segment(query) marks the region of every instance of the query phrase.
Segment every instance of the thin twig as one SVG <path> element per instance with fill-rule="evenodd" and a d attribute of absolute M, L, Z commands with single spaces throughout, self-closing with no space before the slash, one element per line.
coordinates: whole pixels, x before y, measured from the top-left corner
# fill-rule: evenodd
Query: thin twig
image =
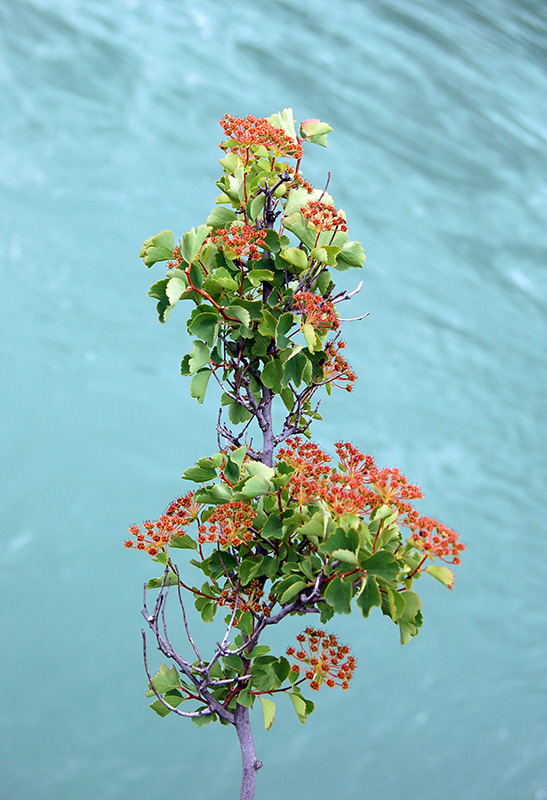
<path fill-rule="evenodd" d="M 195 653 L 201 666 L 204 666 L 204 662 L 194 642 L 190 633 L 188 624 L 180 586 L 180 581 L 177 585 L 179 601 L 181 608 L 183 617 L 183 621 L 187 637 L 189 641 L 191 646 Z M 175 574 L 179 577 L 178 568 L 173 565 L 172 564 L 172 568 Z"/>
<path fill-rule="evenodd" d="M 143 642 L 143 654 L 145 669 L 151 688 L 159 701 L 169 710 L 180 716 L 193 718 L 210 715 L 213 713 L 210 708 L 204 709 L 202 711 L 194 712 L 184 712 L 171 705 L 159 694 L 154 685 L 153 680 L 148 667 L 146 647 L 146 635 L 144 630 L 141 631 Z"/>

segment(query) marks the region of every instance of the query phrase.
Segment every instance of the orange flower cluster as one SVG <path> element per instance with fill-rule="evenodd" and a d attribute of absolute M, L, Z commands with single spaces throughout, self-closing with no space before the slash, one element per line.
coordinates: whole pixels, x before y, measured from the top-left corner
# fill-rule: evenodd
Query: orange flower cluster
<path fill-rule="evenodd" d="M 233 222 L 228 229 L 220 228 L 209 235 L 210 240 L 218 246 L 229 251 L 234 254 L 235 258 L 241 258 L 246 257 L 250 259 L 259 259 L 261 254 L 258 248 L 263 246 L 267 233 L 263 230 L 258 230 L 248 225 L 243 225 Z"/>
<path fill-rule="evenodd" d="M 340 350 L 344 349 L 346 345 L 342 340 L 338 342 L 330 342 L 326 344 L 325 349 L 327 360 L 323 367 L 323 376 L 325 381 L 332 384 L 338 388 L 342 388 L 349 392 L 353 391 L 353 384 L 357 378 L 346 359 L 340 355 Z"/>
<path fill-rule="evenodd" d="M 289 173 L 294 176 L 294 182 L 306 189 L 309 193 L 313 193 L 315 190 L 313 186 L 291 167 L 287 164 L 286 168 Z"/>
<path fill-rule="evenodd" d="M 276 596 L 270 593 L 268 597 L 268 602 L 260 600 L 264 595 L 260 580 L 254 580 L 246 587 L 242 587 L 239 593 L 232 589 L 224 589 L 219 597 L 218 604 L 221 607 L 225 605 L 233 610 L 237 601 L 237 607 L 241 612 L 250 611 L 256 613 L 262 613 L 264 616 L 269 617 L 272 609 L 276 602 Z"/>
<path fill-rule="evenodd" d="M 222 143 L 220 147 L 237 153 L 241 156 L 253 146 L 262 146 L 269 150 L 273 151 L 274 155 L 300 159 L 302 155 L 302 145 L 283 130 L 274 126 L 266 119 L 249 115 L 245 118 L 236 118 L 227 114 L 219 122 L 229 140 Z"/>
<path fill-rule="evenodd" d="M 299 292 L 294 295 L 298 311 L 305 318 L 305 322 L 310 324 L 319 331 L 337 330 L 339 327 L 339 321 L 338 316 L 335 311 L 333 303 L 311 292 Z"/>
<path fill-rule="evenodd" d="M 255 534 L 250 528 L 257 514 L 252 507 L 243 501 L 230 501 L 230 502 L 217 506 L 208 519 L 207 524 L 203 524 L 198 527 L 198 540 L 199 544 L 208 543 L 218 543 L 222 548 L 229 545 L 237 547 L 244 542 L 252 541 Z"/>
<path fill-rule="evenodd" d="M 347 232 L 347 227 L 346 218 L 331 205 L 319 200 L 310 200 L 307 205 L 301 209 L 302 213 L 309 225 L 319 231 L 327 230 L 339 230 Z"/>
<path fill-rule="evenodd" d="M 452 560 L 447 563 L 460 564 L 460 558 L 459 556 L 461 551 L 465 550 L 465 545 L 459 542 L 457 534 L 445 526 L 435 520 L 428 517 L 420 517 L 415 521 L 411 522 L 409 526 L 413 532 L 411 537 L 416 547 L 422 550 L 427 555 L 431 557 L 438 557 L 447 562 L 447 557 L 451 557 Z"/>
<path fill-rule="evenodd" d="M 137 525 L 130 526 L 129 531 L 135 538 L 126 540 L 123 545 L 127 548 L 137 547 L 136 549 L 145 551 L 152 556 L 156 556 L 161 551 L 165 551 L 174 537 L 186 535 L 184 528 L 196 520 L 202 505 L 194 502 L 193 497 L 194 493 L 190 492 L 178 498 L 170 504 L 165 513 L 155 522 L 147 521 L 143 522 L 143 533 Z"/>
<path fill-rule="evenodd" d="M 405 476 L 396 468 L 377 468 L 371 455 L 363 454 L 349 442 L 335 442 L 335 449 L 340 461 L 340 472 L 329 467 L 330 457 L 315 444 L 302 441 L 299 436 L 286 441 L 285 446 L 278 451 L 278 459 L 286 462 L 295 469 L 287 485 L 292 501 L 301 506 L 322 500 L 335 517 L 345 513 L 358 514 L 368 513 L 382 505 L 388 505 L 398 513 L 398 522 L 412 530 L 412 539 L 416 547 L 428 555 L 446 560 L 451 557 L 454 564 L 460 563 L 459 554 L 466 548 L 458 540 L 458 534 L 435 520 L 420 516 L 409 501 L 423 498 L 422 492 L 416 485 L 410 484 Z"/>
<path fill-rule="evenodd" d="M 376 505 L 382 504 L 375 493 L 364 485 L 362 476 L 347 476 L 332 469 L 328 464 L 330 457 L 312 442 L 303 442 L 299 436 L 286 441 L 285 446 L 278 451 L 278 458 L 293 466 L 295 470 L 290 479 L 287 487 L 293 500 L 300 506 L 322 500 L 336 516 L 345 513 L 359 513 L 372 506 L 376 499 Z"/>
<path fill-rule="evenodd" d="M 288 486 L 291 495 L 300 506 L 318 499 L 320 492 L 320 488 L 331 473 L 328 463 L 332 459 L 312 442 L 303 442 L 299 436 L 294 438 L 286 440 L 284 447 L 279 450 L 277 456 L 279 461 L 283 461 L 293 467 L 295 471 L 291 476 Z"/>
<path fill-rule="evenodd" d="M 337 638 L 334 634 L 328 634 L 322 630 L 307 627 L 303 633 L 299 634 L 296 638 L 299 643 L 299 648 L 288 647 L 286 653 L 305 665 L 305 676 L 313 690 L 318 690 L 323 683 L 332 688 L 337 684 L 344 690 L 348 689 L 356 666 L 356 659 L 350 655 L 350 648 L 345 645 L 340 645 Z M 297 663 L 290 668 L 293 672 L 300 674 L 301 668 Z M 307 650 L 305 643 L 307 638 Z"/>

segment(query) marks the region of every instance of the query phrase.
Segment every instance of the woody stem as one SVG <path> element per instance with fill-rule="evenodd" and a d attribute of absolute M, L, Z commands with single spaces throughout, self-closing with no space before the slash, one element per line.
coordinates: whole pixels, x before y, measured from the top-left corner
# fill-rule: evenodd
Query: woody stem
<path fill-rule="evenodd" d="M 242 757 L 242 765 L 243 769 L 240 796 L 240 800 L 253 800 L 254 796 L 256 780 L 256 773 L 263 765 L 256 757 L 256 752 L 249 719 L 249 708 L 238 704 L 234 713 L 234 724 L 238 735 Z"/>

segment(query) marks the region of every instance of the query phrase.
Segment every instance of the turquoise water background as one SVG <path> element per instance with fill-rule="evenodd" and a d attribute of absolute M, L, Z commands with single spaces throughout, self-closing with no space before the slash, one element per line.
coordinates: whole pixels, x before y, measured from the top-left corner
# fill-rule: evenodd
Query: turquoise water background
<path fill-rule="evenodd" d="M 319 117 L 333 126 L 328 150 L 310 147 L 303 168 L 319 186 L 331 170 L 330 192 L 349 217 L 351 237 L 362 241 L 368 257 L 364 272 L 340 274 L 340 285 L 350 289 L 364 279 L 349 316 L 371 313 L 364 322 L 346 324 L 347 355 L 360 378 L 351 397 L 342 391 L 326 402 L 314 438 L 328 450 L 333 440 L 349 439 L 383 465 L 396 465 L 424 490 L 423 510 L 458 530 L 467 547 L 452 593 L 434 581 L 420 581 L 426 623 L 419 637 L 401 649 L 394 626 L 380 615 L 341 617 L 333 628 L 354 648 L 359 669 L 348 693 L 323 691 L 305 727 L 281 699 L 273 729 L 265 733 L 259 710 L 254 712 L 258 755 L 266 763 L 258 778 L 257 800 L 340 797 L 344 800 L 500 800 L 547 797 L 545 534 L 546 431 L 547 6 L 538 0 L 314 0 L 236 0 L 229 4 L 214 0 L 0 0 L 0 183 L 2 415 L 0 772 L 3 796 L 12 800 L 158 800 L 162 798 L 236 798 L 239 790 L 239 750 L 233 730 L 156 716 L 147 707 L 140 641 L 141 584 L 155 571 L 149 561 L 121 547 L 128 524 L 157 516 L 183 488 L 179 476 L 198 456 L 215 451 L 215 406 L 197 406 L 177 368 L 187 340 L 182 312 L 160 327 L 147 289 L 163 268 L 147 271 L 137 257 L 142 240 L 167 227 L 180 234 L 203 221 L 214 204 L 221 132 L 217 120 L 226 113 L 266 115 L 290 105 L 298 118 Z M 300 625 L 273 632 L 274 644 L 283 649 Z"/>

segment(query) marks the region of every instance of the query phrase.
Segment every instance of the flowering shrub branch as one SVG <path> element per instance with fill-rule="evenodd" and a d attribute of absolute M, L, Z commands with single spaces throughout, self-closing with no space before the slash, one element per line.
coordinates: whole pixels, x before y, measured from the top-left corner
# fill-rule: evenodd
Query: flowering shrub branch
<path fill-rule="evenodd" d="M 318 392 L 340 388 L 351 391 L 357 376 L 343 355 L 338 306 L 360 290 L 336 292 L 331 271 L 362 267 L 365 256 L 360 243 L 348 239 L 346 215 L 325 191 L 315 189 L 299 174 L 305 142 L 325 145 L 330 126 L 315 120 L 304 121 L 297 131 L 290 108 L 267 119 L 224 117 L 219 197 L 205 224 L 184 234 L 177 245 L 170 230 L 146 240 L 140 254 L 148 266 L 167 261 L 167 275 L 150 288 L 162 323 L 182 300 L 191 303 L 186 326 L 193 339 L 192 350 L 182 358 L 181 375 L 190 377 L 190 395 L 203 404 L 211 377 L 221 391 L 217 431 L 219 453 L 200 459 L 182 475 L 198 487 L 174 500 L 157 521 L 131 527 L 125 547 L 145 551 L 164 571 L 146 584 L 142 614 L 160 652 L 170 663 L 151 673 L 143 630 L 144 660 L 151 706 L 161 717 L 173 712 L 200 725 L 215 721 L 236 727 L 243 757 L 242 800 L 253 799 L 258 767 L 248 714 L 258 698 L 267 730 L 275 719 L 275 697 L 286 694 L 303 723 L 315 706 L 302 689 L 348 688 L 357 664 L 349 649 L 323 628 L 307 626 L 285 655 L 275 655 L 260 640 L 267 628 L 293 615 L 314 614 L 323 625 L 357 607 L 365 619 L 376 607 L 397 626 L 403 645 L 418 633 L 422 623 L 421 602 L 414 585 L 425 572 L 452 589 L 451 565 L 458 564 L 463 546 L 454 532 L 416 510 L 413 504 L 423 494 L 395 468 L 382 468 L 348 441 L 334 444 L 338 465 L 310 439 L 312 422 L 320 418 Z M 226 630 L 210 657 L 202 656 L 191 635 L 185 606 L 190 600 L 206 624 L 222 616 Z M 166 618 L 167 599 L 175 591 L 191 658 L 182 655 L 170 640 Z M 173 561 L 177 549 L 193 556 L 182 570 Z M 273 427 L 273 404 L 283 409 L 281 426 Z M 153 609 L 149 612 L 147 595 L 157 591 Z M 191 568 L 201 575 L 193 586 Z"/>

